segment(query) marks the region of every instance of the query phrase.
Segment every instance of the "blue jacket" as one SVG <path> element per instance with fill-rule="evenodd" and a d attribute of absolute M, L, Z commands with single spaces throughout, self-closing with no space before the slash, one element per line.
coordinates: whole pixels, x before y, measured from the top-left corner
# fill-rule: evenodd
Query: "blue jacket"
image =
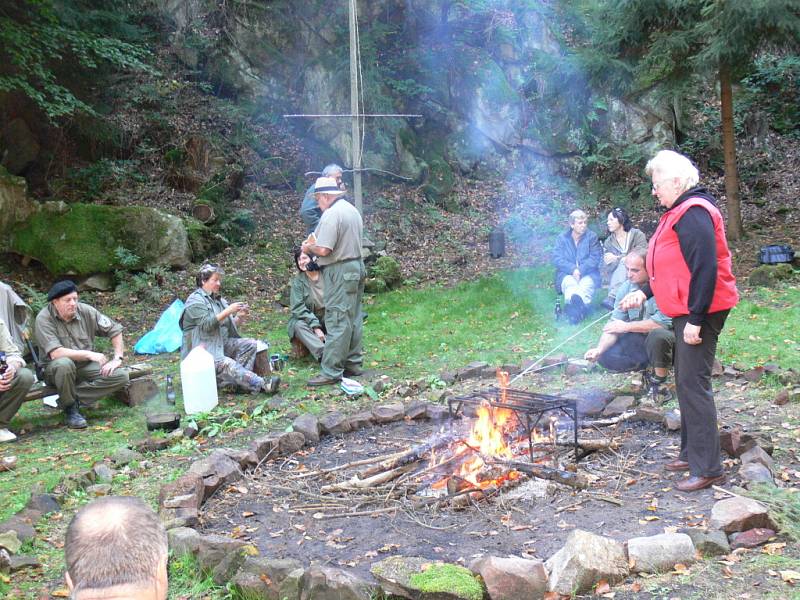
<path fill-rule="evenodd" d="M 561 284 L 564 277 L 572 274 L 577 266 L 583 276 L 590 276 L 598 289 L 601 285 L 601 275 L 599 269 L 602 257 L 602 247 L 596 234 L 592 231 L 587 229 L 576 245 L 572 238 L 572 228 L 557 237 L 555 246 L 552 255 L 552 261 L 556 269 L 554 281 L 557 291 L 561 292 Z"/>

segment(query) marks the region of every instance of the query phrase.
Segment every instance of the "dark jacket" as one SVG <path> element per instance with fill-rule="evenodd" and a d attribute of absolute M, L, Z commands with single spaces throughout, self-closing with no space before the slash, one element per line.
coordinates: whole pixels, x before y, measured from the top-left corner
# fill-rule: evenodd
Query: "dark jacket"
<path fill-rule="evenodd" d="M 602 257 L 602 247 L 596 234 L 592 231 L 587 229 L 576 245 L 572 238 L 572 229 L 568 228 L 564 233 L 557 237 L 555 246 L 552 255 L 552 261 L 556 269 L 554 282 L 557 290 L 560 294 L 562 281 L 567 275 L 571 275 L 577 266 L 583 276 L 590 276 L 598 289 L 601 284 L 601 277 L 599 269 Z"/>

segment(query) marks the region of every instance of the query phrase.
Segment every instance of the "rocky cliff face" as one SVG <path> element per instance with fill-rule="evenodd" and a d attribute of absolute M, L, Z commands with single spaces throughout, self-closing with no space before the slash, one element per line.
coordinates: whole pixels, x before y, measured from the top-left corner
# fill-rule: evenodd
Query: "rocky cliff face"
<path fill-rule="evenodd" d="M 500 0 L 479 8 L 443 0 L 375 0 L 358 4 L 365 112 L 418 113 L 423 118 L 367 120 L 363 165 L 391 171 L 425 184 L 426 193 L 435 199 L 446 197 L 454 174 L 480 174 L 482 168 L 502 173 L 509 159 L 524 155 L 540 160 L 565 160 L 587 151 L 598 139 L 613 146 L 642 145 L 643 154 L 674 139 L 670 105 L 650 98 L 638 100 L 601 97 L 588 87 L 585 77 L 567 61 L 559 19 L 543 3 Z M 220 92 L 251 99 L 271 113 L 341 114 L 350 112 L 348 51 L 347 6 L 335 7 L 317 0 L 302 3 L 280 0 L 258 7 L 246 3 L 240 8 L 208 0 L 161 0 L 161 11 L 173 21 L 172 50 L 190 67 L 201 69 Z M 295 131 L 318 146 L 319 160 L 337 160 L 350 166 L 350 122 L 345 119 L 305 119 L 295 121 Z"/>

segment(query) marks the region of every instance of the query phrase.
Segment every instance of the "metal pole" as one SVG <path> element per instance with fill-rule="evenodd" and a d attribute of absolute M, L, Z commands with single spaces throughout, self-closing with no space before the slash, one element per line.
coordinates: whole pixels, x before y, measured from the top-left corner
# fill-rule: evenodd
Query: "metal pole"
<path fill-rule="evenodd" d="M 358 93 L 358 64 L 356 28 L 356 0 L 349 0 L 350 68 L 350 91 L 351 95 L 350 102 L 352 118 L 352 134 L 351 145 L 354 185 L 353 189 L 356 207 L 361 214 L 362 210 L 361 165 L 360 131 Z"/>

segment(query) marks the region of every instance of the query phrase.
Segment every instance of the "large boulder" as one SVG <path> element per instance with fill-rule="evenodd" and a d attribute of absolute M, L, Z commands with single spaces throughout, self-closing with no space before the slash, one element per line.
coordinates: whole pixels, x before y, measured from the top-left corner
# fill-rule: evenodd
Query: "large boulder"
<path fill-rule="evenodd" d="M 692 564 L 695 560 L 695 548 L 691 539 L 688 535 L 681 533 L 667 533 L 650 536 L 633 538 L 628 541 L 628 548 L 629 564 L 634 572 L 659 572 L 672 570 L 676 564 Z"/>
<path fill-rule="evenodd" d="M 125 267 L 118 256 L 119 247 L 139 258 L 138 268 L 154 265 L 185 267 L 190 263 L 191 254 L 186 231 L 180 218 L 149 207 L 133 206 L 118 207 L 78 203 L 69 205 L 59 202 L 47 202 L 24 223 L 14 228 L 10 236 L 9 250 L 38 259 L 51 273 L 86 275 L 99 272 L 108 272 Z"/>
<path fill-rule="evenodd" d="M 542 561 L 510 557 L 506 558 L 490 556 L 486 556 L 478 559 L 470 565 L 470 569 L 481 576 L 491 600 L 516 600 L 522 598 L 541 598 L 547 590 L 548 576 Z"/>
<path fill-rule="evenodd" d="M 564 546 L 545 562 L 550 575 L 548 587 L 550 591 L 566 595 L 589 590 L 603 578 L 613 585 L 628 575 L 629 569 L 623 546 L 619 542 L 581 530 L 575 530 L 569 536 Z"/>
<path fill-rule="evenodd" d="M 350 572 L 335 568 L 313 565 L 304 572 L 300 600 L 370 600 L 376 597 L 378 592 L 378 586 Z"/>
<path fill-rule="evenodd" d="M 729 534 L 755 528 L 765 528 L 778 530 L 777 526 L 769 516 L 767 507 L 754 499 L 739 496 L 717 501 L 712 508 L 711 517 L 709 528 L 719 529 Z"/>

